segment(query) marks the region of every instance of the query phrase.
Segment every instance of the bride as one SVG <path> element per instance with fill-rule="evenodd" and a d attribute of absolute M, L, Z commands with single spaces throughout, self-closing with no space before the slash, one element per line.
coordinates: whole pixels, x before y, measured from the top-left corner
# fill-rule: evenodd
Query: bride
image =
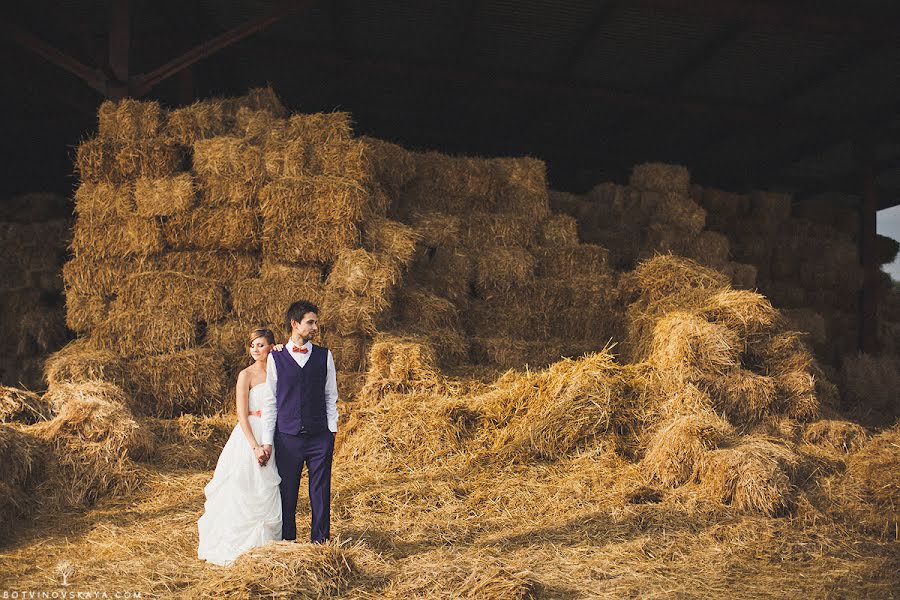
<path fill-rule="evenodd" d="M 275 343 L 274 335 L 270 329 L 255 329 L 250 334 L 249 353 L 255 362 L 239 373 L 236 389 L 238 422 L 221 453 L 212 479 L 205 487 L 205 511 L 198 521 L 199 535 L 198 558 L 227 567 L 243 552 L 271 541 L 281 539 L 282 515 L 279 487 L 280 479 L 273 457 L 272 440 L 260 438 L 272 430 L 276 417 L 276 400 L 266 382 L 266 360 Z"/>

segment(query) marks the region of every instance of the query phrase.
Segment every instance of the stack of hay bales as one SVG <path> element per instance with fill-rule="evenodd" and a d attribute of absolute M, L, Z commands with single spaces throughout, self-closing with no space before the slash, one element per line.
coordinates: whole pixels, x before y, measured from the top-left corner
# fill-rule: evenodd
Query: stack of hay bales
<path fill-rule="evenodd" d="M 758 287 L 780 308 L 789 309 L 789 316 L 811 333 L 817 355 L 828 364 L 839 365 L 843 356 L 854 353 L 858 345 L 859 331 L 859 297 L 863 276 L 858 249 L 858 214 L 848 206 L 843 208 L 834 198 L 815 198 L 798 204 L 790 195 L 766 192 L 757 192 L 741 195 L 710 188 L 698 188 L 694 190 L 708 212 L 710 228 L 729 237 L 735 258 L 756 266 L 758 273 Z M 878 263 L 883 264 L 891 261 L 896 254 L 896 242 L 880 235 Z M 886 277 L 881 296 L 886 296 L 890 287 Z"/>
<path fill-rule="evenodd" d="M 6 201 L 0 219 L 0 326 L 0 336 L 7 341 L 7 350 L 0 359 L 0 383 L 38 389 L 42 387 L 42 370 L 45 357 L 63 345 L 70 338 L 65 323 L 65 311 L 60 274 L 60 268 L 66 258 L 66 249 L 70 235 L 69 211 L 64 199 L 53 194 L 24 194 Z"/>
<path fill-rule="evenodd" d="M 578 242 L 575 219 L 549 211 L 545 164 L 535 159 L 484 159 L 409 152 L 392 144 L 371 140 L 370 145 L 381 185 L 390 194 L 392 216 L 413 228 L 417 244 L 406 283 L 398 292 L 391 328 L 429 338 L 443 367 L 473 363 L 503 368 L 548 364 L 562 356 L 579 354 L 599 347 L 616 333 L 614 315 L 610 310 L 616 284 L 603 247 Z"/>
<path fill-rule="evenodd" d="M 79 353 L 105 351 L 120 358 L 125 386 L 141 412 L 166 417 L 187 413 L 210 413 L 222 406 L 237 370 L 248 364 L 245 335 L 254 327 L 268 326 L 285 339 L 284 311 L 290 303 L 303 297 L 321 305 L 324 343 L 333 349 L 339 370 L 360 370 L 377 316 L 385 310 L 408 257 L 393 246 L 405 241 L 387 236 L 373 252 L 362 247 L 364 224 L 376 232 L 393 226 L 384 216 L 387 205 L 373 175 L 364 144 L 353 137 L 347 113 L 289 115 L 271 89 L 262 89 L 235 100 L 210 100 L 167 112 L 154 102 L 123 101 L 101 105 L 99 135 L 79 146 L 76 163 L 82 180 L 75 196 L 77 217 L 72 244 L 73 258 L 64 267 L 69 327 L 90 340 L 62 354 L 67 361 L 84 362 Z M 58 372 L 67 372 L 66 364 L 57 362 Z"/>
<path fill-rule="evenodd" d="M 611 265 L 622 271 L 633 268 L 638 261 L 658 253 L 670 253 L 688 257 L 728 274 L 735 286 L 751 290 L 755 285 L 755 271 L 750 264 L 732 262 L 729 240 L 722 234 L 705 228 L 707 215 L 696 196 L 696 186 L 691 186 L 688 170 L 682 166 L 657 163 L 647 163 L 634 166 L 628 186 L 611 183 L 600 183 L 583 196 L 560 192 L 551 192 L 552 208 L 577 218 L 579 235 L 586 241 L 597 243 L 609 249 Z"/>

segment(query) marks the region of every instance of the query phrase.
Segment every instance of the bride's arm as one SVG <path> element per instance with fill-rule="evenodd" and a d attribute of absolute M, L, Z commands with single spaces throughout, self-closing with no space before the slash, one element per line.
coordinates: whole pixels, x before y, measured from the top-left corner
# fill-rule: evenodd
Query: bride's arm
<path fill-rule="evenodd" d="M 243 371 L 238 376 L 236 388 L 236 406 L 238 422 L 244 435 L 252 450 L 256 453 L 259 445 L 253 434 L 248 418 L 249 408 L 249 392 L 250 388 L 249 381 L 249 375 Z"/>

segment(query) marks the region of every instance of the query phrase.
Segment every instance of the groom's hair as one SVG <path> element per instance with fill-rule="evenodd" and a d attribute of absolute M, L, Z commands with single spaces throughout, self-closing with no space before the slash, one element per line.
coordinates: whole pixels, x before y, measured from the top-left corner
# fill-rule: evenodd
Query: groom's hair
<path fill-rule="evenodd" d="M 290 334 L 291 328 L 291 321 L 302 322 L 304 315 L 310 312 L 318 314 L 319 310 L 317 306 L 308 300 L 298 300 L 291 304 L 286 313 L 285 322 L 286 329 Z"/>

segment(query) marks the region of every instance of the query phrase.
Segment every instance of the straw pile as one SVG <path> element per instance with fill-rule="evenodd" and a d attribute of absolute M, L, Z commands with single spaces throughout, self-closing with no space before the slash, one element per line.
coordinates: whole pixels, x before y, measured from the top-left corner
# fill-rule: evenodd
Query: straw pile
<path fill-rule="evenodd" d="M 49 419 L 52 411 L 50 406 L 39 394 L 18 388 L 5 386 L 0 386 L 0 423 L 10 423 L 15 422 L 27 424 L 33 424 L 39 421 Z"/>
<path fill-rule="evenodd" d="M 48 194 L 28 194 L 5 201 L 9 203 L 8 213 L 0 217 L 0 304 L 0 334 L 10 345 L 0 361 L 0 383 L 38 389 L 42 387 L 42 367 L 47 355 L 64 345 L 70 335 L 66 329 L 60 269 L 66 255 L 66 246 L 71 235 L 68 217 L 69 208 L 61 198 Z"/>

